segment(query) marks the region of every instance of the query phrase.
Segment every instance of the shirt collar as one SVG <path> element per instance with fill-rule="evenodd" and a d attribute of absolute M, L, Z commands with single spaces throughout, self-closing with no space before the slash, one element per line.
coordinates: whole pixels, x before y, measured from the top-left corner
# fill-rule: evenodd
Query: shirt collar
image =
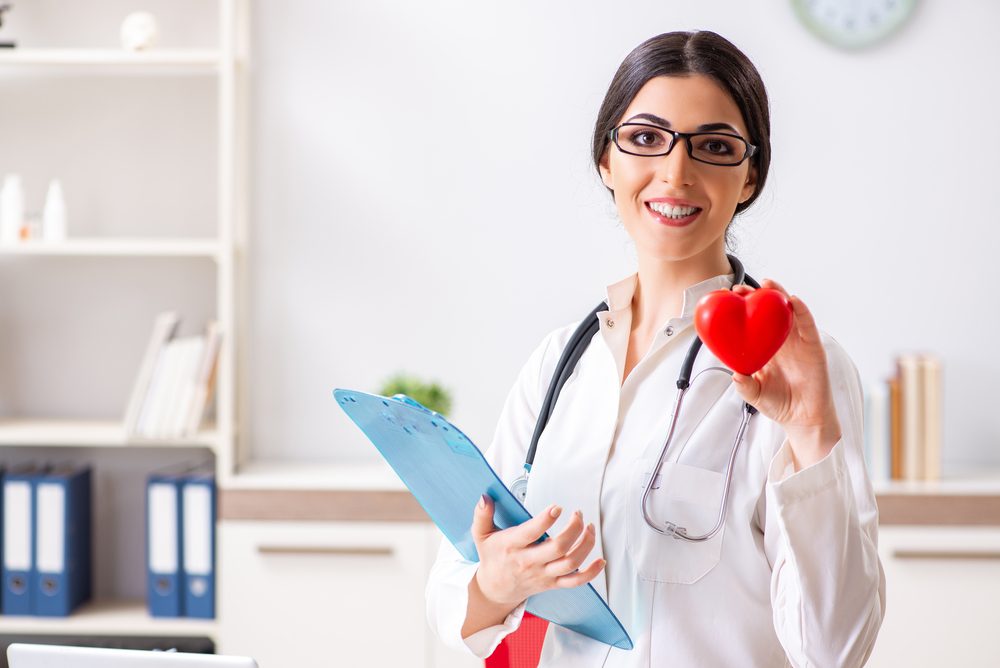
<path fill-rule="evenodd" d="M 684 290 L 681 320 L 693 319 L 695 307 L 700 298 L 712 291 L 722 289 L 731 289 L 734 278 L 734 273 L 730 273 L 715 276 L 690 286 Z M 615 312 L 630 307 L 637 283 L 638 277 L 638 271 L 606 287 L 607 297 L 605 301 L 608 305 L 610 311 Z"/>

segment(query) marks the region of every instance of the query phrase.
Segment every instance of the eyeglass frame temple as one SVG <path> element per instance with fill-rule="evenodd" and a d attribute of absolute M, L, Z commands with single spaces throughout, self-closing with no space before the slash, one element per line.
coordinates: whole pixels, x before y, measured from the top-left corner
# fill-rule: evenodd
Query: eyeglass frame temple
<path fill-rule="evenodd" d="M 608 134 L 608 140 L 615 144 L 620 150 L 629 155 L 638 155 L 642 157 L 659 157 L 670 154 L 678 140 L 678 135 L 687 138 L 687 152 L 691 158 L 697 160 L 693 155 L 693 149 L 689 137 L 704 134 L 717 134 L 737 138 L 744 142 L 747 148 L 745 154 L 738 163 L 707 163 L 722 166 L 736 166 L 749 159 L 756 153 L 758 147 L 739 135 L 719 132 L 702 132 L 688 133 L 672 130 L 658 126 L 639 123 L 629 123 L 625 122 L 611 129 Z M 649 155 L 636 154 L 623 150 L 617 142 L 617 134 L 619 129 L 626 125 L 639 125 L 645 127 L 653 127 L 664 131 L 672 135 L 672 143 L 665 153 Z"/>

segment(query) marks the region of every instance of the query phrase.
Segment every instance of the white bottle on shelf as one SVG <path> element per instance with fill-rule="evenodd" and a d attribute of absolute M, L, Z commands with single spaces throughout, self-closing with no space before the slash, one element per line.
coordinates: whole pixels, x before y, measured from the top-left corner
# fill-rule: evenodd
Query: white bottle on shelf
<path fill-rule="evenodd" d="M 43 212 L 42 237 L 45 242 L 57 242 L 65 240 L 67 236 L 66 207 L 60 180 L 54 179 L 49 184 Z"/>
<path fill-rule="evenodd" d="M 10 174 L 5 177 L 2 190 L 0 190 L 0 243 L 9 245 L 18 243 L 24 219 L 24 194 L 20 176 L 16 174 Z"/>

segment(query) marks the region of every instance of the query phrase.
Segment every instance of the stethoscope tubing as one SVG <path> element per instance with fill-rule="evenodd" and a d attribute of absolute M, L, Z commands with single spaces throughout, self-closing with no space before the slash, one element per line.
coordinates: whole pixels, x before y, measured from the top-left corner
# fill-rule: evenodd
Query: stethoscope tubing
<path fill-rule="evenodd" d="M 730 492 L 735 460 L 750 420 L 756 410 L 748 404 L 744 404 L 745 408 L 741 417 L 741 423 L 732 447 L 726 471 L 726 480 L 719 512 L 715 526 L 705 534 L 693 536 L 687 534 L 687 529 L 668 521 L 664 521 L 664 528 L 660 527 L 655 519 L 651 517 L 648 510 L 647 499 L 661 470 L 675 430 L 677 418 L 684 396 L 690 385 L 678 389 L 667 435 L 661 450 L 655 467 L 646 483 L 641 502 L 643 518 L 647 525 L 661 535 L 667 535 L 692 542 L 701 542 L 709 540 L 720 530 L 724 523 Z M 731 370 L 721 367 L 709 367 L 702 371 L 717 370 L 732 374 Z"/>
<path fill-rule="evenodd" d="M 701 339 L 696 335 L 686 355 L 676 384 L 678 389 L 671 417 L 670 426 L 655 468 L 645 486 L 642 498 L 642 513 L 645 522 L 658 533 L 693 542 L 707 541 L 720 530 L 725 520 L 735 460 L 750 419 L 758 411 L 746 402 L 740 425 L 727 465 L 726 482 L 719 514 L 715 525 L 710 532 L 697 536 L 688 536 L 685 528 L 666 521 L 662 530 L 649 515 L 647 508 L 647 500 L 657 476 L 662 468 L 667 451 L 672 440 L 684 395 L 692 383 L 691 376 L 696 358 L 702 345 Z M 522 503 L 526 500 L 528 480 L 533 463 L 539 439 L 547 423 L 562 388 L 599 326 L 598 313 L 606 309 L 607 303 L 598 304 L 573 333 L 556 366 L 556 372 L 544 399 L 528 449 L 522 474 L 512 483 L 511 490 Z M 734 273 L 734 285 L 745 283 L 755 288 L 761 287 L 754 279 L 746 274 L 742 264 L 735 256 L 727 254 Z M 732 371 L 723 367 L 708 367 L 698 374 L 711 370 L 721 370 L 731 375 Z"/>

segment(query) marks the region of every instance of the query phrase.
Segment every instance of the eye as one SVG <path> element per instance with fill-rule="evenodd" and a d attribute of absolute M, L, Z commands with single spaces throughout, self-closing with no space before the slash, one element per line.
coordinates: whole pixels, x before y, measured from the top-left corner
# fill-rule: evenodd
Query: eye
<path fill-rule="evenodd" d="M 666 145 L 666 140 L 663 133 L 651 127 L 641 127 L 639 128 L 630 128 L 624 135 L 624 139 L 629 148 L 639 150 L 644 152 L 652 150 L 657 150 Z"/>
<path fill-rule="evenodd" d="M 709 139 L 702 143 L 702 148 L 713 154 L 720 155 L 728 155 L 733 153 L 733 148 L 730 142 L 719 139 Z"/>
<path fill-rule="evenodd" d="M 639 145 L 643 145 L 648 146 L 655 145 L 655 143 L 658 139 L 658 135 L 656 133 L 649 131 L 643 131 L 633 135 L 633 140 Z"/>

